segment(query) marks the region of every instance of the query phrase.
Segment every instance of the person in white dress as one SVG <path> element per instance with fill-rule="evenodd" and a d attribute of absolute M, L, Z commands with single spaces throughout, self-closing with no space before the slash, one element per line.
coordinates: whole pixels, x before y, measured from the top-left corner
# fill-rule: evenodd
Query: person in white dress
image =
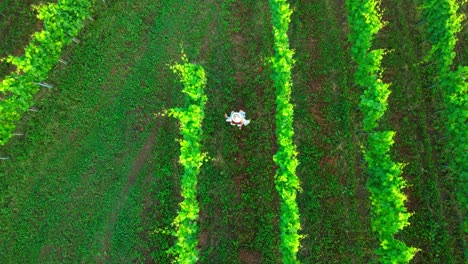
<path fill-rule="evenodd" d="M 229 117 L 226 113 L 225 115 L 226 119 L 226 122 L 230 122 L 231 125 L 236 125 L 241 129 L 243 125 L 248 125 L 250 122 L 251 121 L 246 119 L 246 114 L 243 110 L 239 110 L 239 112 L 231 111 L 231 113 Z"/>

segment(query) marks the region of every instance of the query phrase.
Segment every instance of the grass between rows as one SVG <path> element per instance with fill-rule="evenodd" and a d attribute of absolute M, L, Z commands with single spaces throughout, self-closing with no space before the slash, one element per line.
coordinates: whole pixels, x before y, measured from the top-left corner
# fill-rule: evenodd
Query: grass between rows
<path fill-rule="evenodd" d="M 243 263 L 247 262 L 270 263 L 279 262 L 278 200 L 273 181 L 274 167 L 272 158 L 274 145 L 274 95 L 269 75 L 271 71 L 265 64 L 265 59 L 271 55 L 272 42 L 270 18 L 267 3 L 258 1 L 227 1 L 216 6 L 217 12 L 210 25 L 210 29 L 213 34 L 207 37 L 203 52 L 203 59 L 208 81 L 207 90 L 208 101 L 203 132 L 207 135 L 204 146 L 212 161 L 207 163 L 200 175 L 200 201 L 201 205 L 200 218 L 201 233 L 200 237 L 201 263 Z M 241 130 L 226 123 L 223 117 L 226 112 L 243 109 L 252 121 L 249 125 Z"/>
<path fill-rule="evenodd" d="M 297 1 L 293 8 L 291 27 L 291 45 L 295 52 L 296 65 L 293 69 L 293 81 L 295 85 L 291 99 L 295 105 L 295 139 L 298 146 L 300 165 L 297 172 L 301 180 L 303 192 L 298 195 L 303 233 L 307 236 L 302 240 L 298 258 L 302 263 L 375 263 L 375 256 L 371 250 L 377 243 L 371 232 L 370 225 L 368 194 L 365 188 L 366 176 L 363 172 L 362 158 L 359 149 L 363 139 L 357 134 L 359 120 L 356 109 L 358 102 L 358 91 L 351 85 L 352 75 L 350 68 L 349 46 L 347 44 L 347 20 L 344 4 L 330 1 L 320 1 L 312 3 Z"/>

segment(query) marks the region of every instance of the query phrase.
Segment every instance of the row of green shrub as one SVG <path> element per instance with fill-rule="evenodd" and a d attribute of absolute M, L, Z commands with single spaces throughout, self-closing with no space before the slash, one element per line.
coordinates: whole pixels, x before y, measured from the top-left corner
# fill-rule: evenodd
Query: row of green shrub
<path fill-rule="evenodd" d="M 278 167 L 275 177 L 275 184 L 281 198 L 281 215 L 280 220 L 281 242 L 280 250 L 282 254 L 283 263 L 298 263 L 296 255 L 300 245 L 301 234 L 299 235 L 300 226 L 299 211 L 296 199 L 297 192 L 300 188 L 299 180 L 296 174 L 296 168 L 299 163 L 297 157 L 296 145 L 293 142 L 293 106 L 290 101 L 292 87 L 291 74 L 291 69 L 294 62 L 293 57 L 293 52 L 289 47 L 289 41 L 287 33 L 290 21 L 290 17 L 292 12 L 286 0 L 269 0 L 273 22 L 274 48 L 275 54 L 271 61 L 273 70 L 273 79 L 275 84 L 276 104 L 276 129 L 278 145 L 279 149 L 274 156 L 274 161 Z"/>
<path fill-rule="evenodd" d="M 184 87 L 182 91 L 186 96 L 187 104 L 185 108 L 174 108 L 168 111 L 169 115 L 179 119 L 180 123 L 180 130 L 183 138 L 180 142 L 181 150 L 179 161 L 184 169 L 181 186 L 181 194 L 183 201 L 179 204 L 180 208 L 178 214 L 173 223 L 176 229 L 175 234 L 177 241 L 170 251 L 176 258 L 176 263 L 197 263 L 199 257 L 199 253 L 197 249 L 198 241 L 198 228 L 199 204 L 197 200 L 197 178 L 201 167 L 205 158 L 205 154 L 201 152 L 202 123 L 204 116 L 204 109 L 207 99 L 204 90 L 206 86 L 206 80 L 205 73 L 202 67 L 194 64 L 188 63 L 187 59 L 184 55 L 183 63 L 172 66 L 173 71 L 179 74 Z"/>
<path fill-rule="evenodd" d="M 452 172 L 457 178 L 457 196 L 464 214 L 468 211 L 468 103 L 468 84 L 465 79 L 468 74 L 468 67 L 460 65 L 455 69 L 452 69 L 455 56 L 456 58 L 455 48 L 457 41 L 457 35 L 461 29 L 464 16 L 456 13 L 459 9 L 459 4 L 454 0 L 425 0 L 423 8 L 427 26 L 427 37 L 432 45 L 432 49 L 425 59 L 434 63 L 437 70 L 437 86 L 442 92 L 444 98 L 445 108 L 442 112 L 446 122 L 446 130 L 448 138 L 447 143 L 447 151 L 450 156 L 448 161 Z M 465 230 L 468 230 L 468 221 L 465 221 Z"/>
<path fill-rule="evenodd" d="M 38 13 L 37 17 L 44 22 L 44 29 L 33 34 L 31 42 L 27 46 L 23 55 L 18 57 L 12 56 L 2 59 L 16 66 L 16 71 L 6 76 L 4 80 L 0 83 L 0 145 L 4 145 L 8 142 L 16 128 L 15 124 L 22 116 L 33 104 L 33 97 L 39 89 L 39 83 L 44 81 L 55 64 L 59 61 L 63 48 L 73 40 L 83 26 L 83 22 L 90 14 L 92 3 L 88 0 L 60 0 L 56 3 L 51 3 L 35 7 Z"/>
<path fill-rule="evenodd" d="M 402 165 L 392 161 L 389 152 L 392 145 L 395 132 L 391 131 L 377 131 L 378 121 L 384 115 L 388 104 L 387 99 L 390 94 L 389 85 L 384 83 L 381 78 L 382 70 L 380 66 L 385 51 L 381 49 L 371 50 L 372 42 L 375 35 L 384 25 L 381 20 L 381 15 L 377 0 L 347 0 L 346 5 L 349 13 L 348 18 L 351 30 L 349 38 L 352 45 L 351 52 L 352 58 L 357 64 L 357 69 L 355 75 L 355 83 L 364 88 L 359 106 L 363 114 L 363 128 L 367 135 L 367 145 L 364 149 L 364 157 L 367 164 L 367 171 L 370 176 L 367 184 L 371 197 L 371 220 L 372 230 L 378 234 L 380 246 L 376 251 L 382 263 L 408 263 L 417 252 L 416 248 L 408 247 L 401 241 L 395 239 L 395 234 L 409 224 L 408 218 L 412 215 L 407 212 L 404 202 L 406 198 L 402 191 L 405 186 L 405 182 L 402 177 Z"/>

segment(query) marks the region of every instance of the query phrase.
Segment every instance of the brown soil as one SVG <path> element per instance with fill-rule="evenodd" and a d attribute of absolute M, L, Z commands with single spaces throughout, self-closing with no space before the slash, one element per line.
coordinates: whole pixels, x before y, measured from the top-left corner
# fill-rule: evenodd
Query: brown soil
<path fill-rule="evenodd" d="M 207 246 L 210 238 L 210 233 L 206 230 L 202 230 L 204 231 L 201 231 L 199 236 L 198 239 L 199 242 L 198 247 L 201 248 Z"/>
<path fill-rule="evenodd" d="M 319 164 L 320 167 L 329 172 L 335 175 L 338 173 L 337 168 L 337 158 L 333 156 L 323 156 L 320 161 Z"/>
<path fill-rule="evenodd" d="M 239 258 L 242 264 L 257 264 L 262 263 L 262 256 L 260 252 L 242 249 L 239 252 Z"/>
<path fill-rule="evenodd" d="M 324 116 L 322 112 L 322 109 L 326 108 L 328 104 L 323 102 L 324 103 L 316 103 L 309 106 L 309 110 L 313 116 L 315 121 L 321 126 L 325 124 L 327 121 Z"/>
<path fill-rule="evenodd" d="M 71 135 L 69 137 L 69 142 L 73 142 L 77 133 L 78 130 L 74 130 L 76 131 L 73 131 Z"/>
<path fill-rule="evenodd" d="M 243 85 L 244 83 L 244 79 L 242 73 L 243 72 L 237 72 L 235 76 L 235 78 L 237 82 L 239 85 Z"/>
<path fill-rule="evenodd" d="M 236 184 L 236 194 L 238 199 L 240 200 L 242 195 L 241 196 L 242 192 L 242 184 L 245 179 L 245 177 L 244 175 L 240 175 L 238 176 L 234 179 Z"/>

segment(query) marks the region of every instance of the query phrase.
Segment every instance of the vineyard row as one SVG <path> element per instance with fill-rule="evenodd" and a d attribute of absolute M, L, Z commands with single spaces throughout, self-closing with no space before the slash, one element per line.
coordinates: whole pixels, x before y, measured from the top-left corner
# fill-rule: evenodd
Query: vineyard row
<path fill-rule="evenodd" d="M 34 33 L 31 41 L 25 49 L 24 55 L 19 57 L 9 56 L 3 60 L 7 61 L 16 67 L 16 71 L 6 76 L 4 80 L 0 83 L 0 145 L 6 144 L 13 135 L 16 127 L 15 123 L 20 120 L 23 115 L 33 104 L 33 97 L 39 89 L 39 86 L 52 87 L 49 85 L 41 83 L 47 78 L 50 71 L 55 64 L 59 62 L 61 53 L 64 47 L 73 41 L 76 41 L 75 37 L 83 26 L 83 22 L 90 14 L 91 6 L 91 2 L 87 0 L 76 0 L 72 1 L 60 0 L 56 3 L 51 3 L 35 7 L 38 13 L 37 17 L 44 22 L 44 30 Z"/>
<path fill-rule="evenodd" d="M 468 208 L 468 111 L 468 84 L 465 79 L 468 74 L 468 66 L 459 65 L 455 70 L 452 70 L 454 59 L 456 55 L 455 51 L 455 47 L 457 40 L 457 34 L 461 29 L 464 16 L 457 14 L 459 7 L 457 1 L 453 0 L 426 0 L 424 3 L 424 14 L 427 25 L 427 38 L 432 43 L 432 48 L 425 61 L 434 63 L 437 73 L 437 78 L 436 82 L 437 86 L 441 91 L 444 98 L 445 108 L 442 115 L 446 122 L 446 133 L 448 138 L 447 151 L 450 157 L 447 157 L 450 168 L 456 179 L 457 193 L 457 197 L 464 215 L 466 215 Z M 465 220 L 465 231 L 468 224 L 468 220 Z"/>
<path fill-rule="evenodd" d="M 407 210 L 404 203 L 407 199 L 402 190 L 405 186 L 405 182 L 401 175 L 402 171 L 402 164 L 396 163 L 391 160 L 389 152 L 394 142 L 393 138 L 396 132 L 391 131 L 377 131 L 378 122 L 385 112 L 388 104 L 387 99 L 390 94 L 389 85 L 384 83 L 381 78 L 382 70 L 380 66 L 385 51 L 381 49 L 371 50 L 372 42 L 375 35 L 384 25 L 381 20 L 381 15 L 377 0 L 347 0 L 346 4 L 349 14 L 348 18 L 351 30 L 349 38 L 352 45 L 351 54 L 357 65 L 357 69 L 355 73 L 355 83 L 364 88 L 359 106 L 364 116 L 363 123 L 363 128 L 367 135 L 367 145 L 364 150 L 364 157 L 367 164 L 367 172 L 370 176 L 367 185 L 370 192 L 371 208 L 371 229 L 378 234 L 380 245 L 376 252 L 380 257 L 380 263 L 408 263 L 415 255 L 418 249 L 406 246 L 404 242 L 395 239 L 397 232 L 409 224 L 408 220 L 411 215 Z"/>
<path fill-rule="evenodd" d="M 281 212 L 280 221 L 281 243 L 280 249 L 282 254 L 283 263 L 298 263 L 296 255 L 299 249 L 301 236 L 299 233 L 300 227 L 299 209 L 296 200 L 297 191 L 300 190 L 300 184 L 298 176 L 296 174 L 296 168 L 299 163 L 297 156 L 296 146 L 293 142 L 293 106 L 290 101 L 292 87 L 291 74 L 291 69 L 294 62 L 293 57 L 293 51 L 289 48 L 288 29 L 292 12 L 286 0 L 269 0 L 270 5 L 273 25 L 274 43 L 274 48 L 275 54 L 271 61 L 272 65 L 273 73 L 272 77 L 275 84 L 276 104 L 276 129 L 278 145 L 278 152 L 273 156 L 274 161 L 278 167 L 275 177 L 275 184 L 281 198 Z"/>
<path fill-rule="evenodd" d="M 204 109 L 207 99 L 204 90 L 206 86 L 206 79 L 204 70 L 201 66 L 189 63 L 184 55 L 183 63 L 172 66 L 173 71 L 181 76 L 181 82 L 184 87 L 182 91 L 186 96 L 188 104 L 185 108 L 175 108 L 168 111 L 169 115 L 176 118 L 180 121 L 180 130 L 183 138 L 180 142 L 180 153 L 179 162 L 184 169 L 181 186 L 181 194 L 183 201 L 179 204 L 180 209 L 173 223 L 176 229 L 175 235 L 177 240 L 174 246 L 170 249 L 170 253 L 176 255 L 176 263 L 197 263 L 199 256 L 197 248 L 198 242 L 198 227 L 197 223 L 199 214 L 199 204 L 197 200 L 197 178 L 201 167 L 205 158 L 205 154 L 201 152 L 202 123 L 204 116 Z"/>

